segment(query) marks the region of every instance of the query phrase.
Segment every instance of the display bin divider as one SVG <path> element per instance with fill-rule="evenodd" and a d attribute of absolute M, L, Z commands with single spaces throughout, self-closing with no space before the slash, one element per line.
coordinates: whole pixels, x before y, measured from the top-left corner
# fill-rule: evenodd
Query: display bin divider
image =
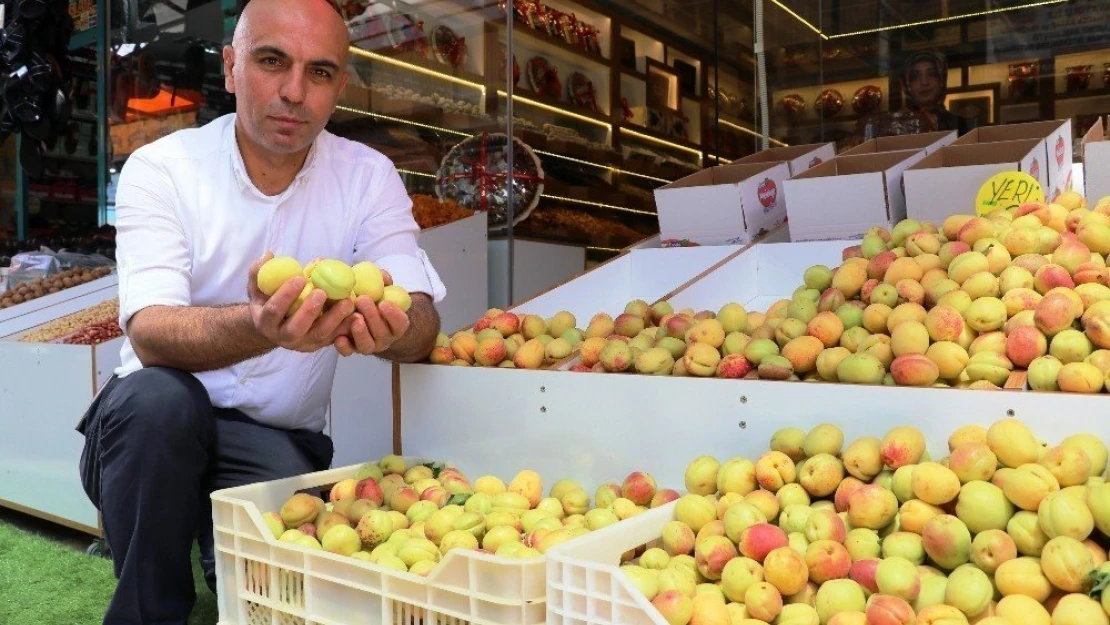
<path fill-rule="evenodd" d="M 1105 397 L 1026 391 L 983 391 L 960 389 L 871 386 L 812 382 L 712 379 L 681 377 L 402 365 L 402 438 L 404 453 L 426 455 L 450 453 L 454 461 L 498 474 L 513 470 L 526 457 L 530 468 L 544 474 L 556 473 L 571 479 L 594 482 L 635 471 L 649 471 L 659 484 L 681 484 L 688 462 L 701 455 L 757 457 L 766 451 L 773 432 L 788 425 L 807 430 L 822 423 L 835 423 L 849 440 L 865 436 L 881 436 L 896 425 L 913 425 L 923 431 L 934 457 L 944 456 L 946 438 L 960 426 L 976 424 L 984 426 L 1013 415 L 1053 445 L 1068 434 L 1087 432 L 1110 439 L 1110 423 L 1090 417 L 1104 412 Z M 490 394 L 477 389 L 496 389 L 495 400 Z"/>
<path fill-rule="evenodd" d="M 34 299 L 0 311 L 0 337 L 9 337 L 46 323 L 54 319 L 77 312 L 94 305 L 117 296 L 118 275 L 114 272 L 107 276 Z"/>

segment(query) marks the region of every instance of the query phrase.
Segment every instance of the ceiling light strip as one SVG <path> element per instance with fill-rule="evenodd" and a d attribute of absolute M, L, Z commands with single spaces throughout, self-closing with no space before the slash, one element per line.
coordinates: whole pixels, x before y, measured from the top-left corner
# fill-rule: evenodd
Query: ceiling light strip
<path fill-rule="evenodd" d="M 586 246 L 585 249 L 590 250 L 605 252 L 617 252 L 619 253 L 622 249 L 616 248 L 596 246 Z"/>
<path fill-rule="evenodd" d="M 457 84 L 474 88 L 484 92 L 485 86 L 478 83 L 411 63 L 383 55 L 368 51 L 353 45 L 349 47 L 350 52 L 356 55 L 370 59 L 390 64 L 398 67 L 410 70 Z"/>
<path fill-rule="evenodd" d="M 653 216 L 658 215 L 654 212 L 633 209 L 602 203 L 553 195 L 543 194 L 543 198 L 566 202 L 599 207 L 636 214 Z"/>

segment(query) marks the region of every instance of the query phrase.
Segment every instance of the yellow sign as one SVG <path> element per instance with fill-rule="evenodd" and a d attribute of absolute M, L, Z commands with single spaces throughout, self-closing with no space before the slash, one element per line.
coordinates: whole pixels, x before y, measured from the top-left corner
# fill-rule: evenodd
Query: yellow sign
<path fill-rule="evenodd" d="M 984 217 L 995 210 L 1014 208 L 1028 202 L 1045 202 L 1045 196 L 1042 188 L 1038 181 L 1029 174 L 1018 171 L 1011 171 L 997 174 L 988 179 L 978 192 L 975 203 L 977 214 Z"/>

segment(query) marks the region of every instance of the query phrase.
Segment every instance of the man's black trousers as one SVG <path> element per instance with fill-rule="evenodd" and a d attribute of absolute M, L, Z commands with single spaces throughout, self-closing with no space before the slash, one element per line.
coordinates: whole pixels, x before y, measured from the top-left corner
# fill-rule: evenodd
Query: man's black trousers
<path fill-rule="evenodd" d="M 205 388 L 192 374 L 174 369 L 151 366 L 122 378 L 112 377 L 90 407 L 77 429 L 87 437 L 79 466 L 84 490 L 101 513 L 105 537 L 112 554 L 118 585 L 103 621 L 104 625 L 184 625 L 196 599 L 190 557 L 194 539 L 200 544 L 202 569 L 210 587 L 215 591 L 215 568 L 210 493 L 215 490 L 327 469 L 334 453 L 331 440 L 323 433 L 265 427 L 236 410 L 213 408 Z"/>

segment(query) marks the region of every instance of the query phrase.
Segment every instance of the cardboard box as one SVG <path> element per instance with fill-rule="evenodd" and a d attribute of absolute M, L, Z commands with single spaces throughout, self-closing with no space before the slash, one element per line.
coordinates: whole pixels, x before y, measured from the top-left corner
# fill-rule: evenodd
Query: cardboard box
<path fill-rule="evenodd" d="M 902 185 L 902 173 L 906 169 L 926 157 L 922 149 L 872 154 L 841 156 L 786 181 L 784 186 L 791 239 L 795 241 L 859 239 L 873 226 L 891 227 L 906 216 L 905 194 Z"/>
<path fill-rule="evenodd" d="M 730 165 L 741 165 L 763 163 L 787 162 L 790 169 L 790 176 L 794 177 L 809 169 L 835 158 L 836 152 L 834 143 L 830 142 L 822 144 L 814 144 L 769 148 L 734 161 Z"/>
<path fill-rule="evenodd" d="M 1039 158 L 1028 173 L 1041 182 L 1046 200 L 1053 201 L 1061 192 L 1072 189 L 1073 154 L 1072 141 L 1072 121 L 1067 119 L 977 128 L 956 140 L 953 145 L 966 145 L 1030 139 L 1041 139 L 1043 144 L 1043 157 Z"/>
<path fill-rule="evenodd" d="M 1022 171 L 1037 178 L 1033 171 L 1043 163 L 1043 141 L 1037 138 L 1004 142 L 963 145 L 953 144 L 926 157 L 905 172 L 905 189 L 908 217 L 933 222 L 939 226 L 947 216 L 960 213 L 974 214 L 976 197 L 981 187 L 993 175 L 1008 171 Z M 1043 168 L 1039 175 L 1044 176 Z"/>
<path fill-rule="evenodd" d="M 778 226 L 785 220 L 786 213 L 782 190 L 783 182 L 790 176 L 787 162 L 776 162 L 712 167 L 690 175 L 654 190 L 660 228 L 660 235 L 665 247 L 669 241 L 682 241 L 703 245 L 727 245 L 746 244 L 763 232 Z"/>
<path fill-rule="evenodd" d="M 1082 139 L 1084 192 L 1088 202 L 1089 208 L 1095 206 L 1099 199 L 1110 195 L 1110 161 L 1110 140 L 1108 140 L 1105 123 L 1110 121 L 1100 117 L 1096 123 L 1087 132 Z"/>
<path fill-rule="evenodd" d="M 907 135 L 883 137 L 872 139 L 841 153 L 841 156 L 845 156 L 907 150 L 922 150 L 928 155 L 954 142 L 958 136 L 956 131 L 939 131 L 935 132 Z"/>

